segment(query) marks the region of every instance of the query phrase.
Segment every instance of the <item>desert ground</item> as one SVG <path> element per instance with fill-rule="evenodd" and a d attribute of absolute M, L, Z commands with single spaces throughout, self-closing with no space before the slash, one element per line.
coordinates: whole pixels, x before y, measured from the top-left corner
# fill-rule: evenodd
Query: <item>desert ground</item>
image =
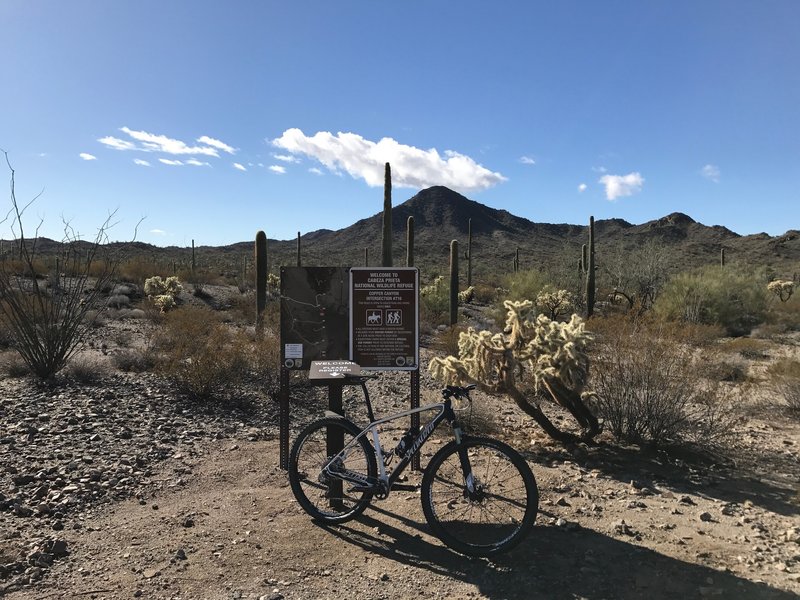
<path fill-rule="evenodd" d="M 61 598 L 239 599 L 322 598 L 638 598 L 797 598 L 800 589 L 800 422 L 754 391 L 738 411 L 731 441 L 723 454 L 684 449 L 656 450 L 619 443 L 606 431 L 592 444 L 554 443 L 512 403 L 476 392 L 472 409 L 461 408 L 464 421 L 477 422 L 518 449 L 532 467 L 540 491 L 539 515 L 532 533 L 517 548 L 492 560 L 463 557 L 430 535 L 416 492 L 397 492 L 373 504 L 360 519 L 335 527 L 318 526 L 300 509 L 279 466 L 277 404 L 256 387 L 230 382 L 236 401 L 199 403 L 182 397 L 172 384 L 157 374 L 122 372 L 114 368 L 113 356 L 128 349 L 154 325 L 145 319 L 120 313 L 97 328 L 83 355 L 107 366 L 89 384 L 64 376 L 50 384 L 38 384 L 26 376 L 0 379 L 0 595 L 15 600 Z M 388 373 L 369 385 L 379 415 L 408 405 L 408 374 Z M 293 379 L 291 413 L 292 434 L 326 409 L 324 394 Z M 771 343 L 765 359 L 747 360 L 746 368 L 757 374 L 772 357 L 800 356 L 800 337 L 788 335 Z M 552 404 L 544 410 L 563 428 L 576 427 L 570 416 Z M 346 410 L 357 422 L 364 422 L 359 396 L 346 394 Z M 440 384 L 422 375 L 422 402 L 435 400 Z M 422 468 L 449 433 L 444 432 L 423 449 Z M 423 369 L 436 350 L 423 348 Z M 420 472 L 409 474 L 412 484 L 421 478 Z"/>

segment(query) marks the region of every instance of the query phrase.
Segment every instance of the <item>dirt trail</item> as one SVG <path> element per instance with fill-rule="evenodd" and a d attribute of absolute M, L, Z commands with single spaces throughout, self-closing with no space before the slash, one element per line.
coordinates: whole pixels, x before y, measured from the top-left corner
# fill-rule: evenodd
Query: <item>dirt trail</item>
<path fill-rule="evenodd" d="M 646 495 L 628 484 L 585 469 L 570 461 L 531 462 L 543 494 L 538 524 L 519 548 L 494 561 L 466 558 L 451 551 L 428 534 L 417 493 L 398 492 L 383 502 L 376 502 L 360 520 L 328 529 L 313 524 L 293 499 L 285 474 L 276 468 L 278 441 L 228 441 L 210 443 L 208 454 L 200 459 L 169 459 L 160 470 L 162 489 L 145 498 L 113 503 L 78 530 L 63 533 L 71 552 L 68 558 L 57 562 L 47 577 L 34 588 L 8 594 L 9 599 L 86 598 L 216 599 L 255 598 L 555 598 L 795 598 L 800 586 L 788 573 L 773 569 L 755 577 L 745 572 L 736 555 L 751 553 L 752 543 L 736 541 L 746 528 L 721 514 L 719 499 L 652 490 Z M 797 523 L 797 514 L 768 515 L 754 506 L 764 527 L 776 531 Z M 714 512 L 707 522 L 696 515 Z"/>

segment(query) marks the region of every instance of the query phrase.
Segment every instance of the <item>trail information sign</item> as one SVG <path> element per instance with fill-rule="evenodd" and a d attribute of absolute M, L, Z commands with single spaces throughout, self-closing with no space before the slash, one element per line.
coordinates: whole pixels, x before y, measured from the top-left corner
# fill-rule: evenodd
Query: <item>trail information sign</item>
<path fill-rule="evenodd" d="M 350 273 L 350 359 L 364 368 L 376 370 L 417 370 L 419 361 L 419 270 L 413 267 L 352 267 Z"/>

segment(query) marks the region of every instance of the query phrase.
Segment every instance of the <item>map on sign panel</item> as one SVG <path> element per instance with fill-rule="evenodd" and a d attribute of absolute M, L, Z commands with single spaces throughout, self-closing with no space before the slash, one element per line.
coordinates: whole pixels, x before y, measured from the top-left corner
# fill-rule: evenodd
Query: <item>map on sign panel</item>
<path fill-rule="evenodd" d="M 281 267 L 281 356 L 283 365 L 290 369 L 309 369 L 312 361 L 347 359 L 349 352 L 349 269 L 342 267 Z"/>

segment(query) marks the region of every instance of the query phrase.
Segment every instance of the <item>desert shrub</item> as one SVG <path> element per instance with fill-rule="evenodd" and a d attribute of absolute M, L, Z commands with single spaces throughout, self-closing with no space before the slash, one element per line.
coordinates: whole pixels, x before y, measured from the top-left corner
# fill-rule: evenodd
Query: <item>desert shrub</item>
<path fill-rule="evenodd" d="M 630 319 L 616 318 L 614 327 L 605 327 L 602 334 L 598 334 L 593 354 L 593 370 L 590 383 L 596 394 L 594 400 L 607 428 L 618 439 L 639 443 L 662 445 L 669 442 L 692 442 L 710 444 L 723 441 L 730 430 L 730 424 L 733 418 L 729 407 L 722 402 L 718 383 L 704 378 L 702 365 L 692 345 L 677 339 L 676 332 L 663 324 L 655 323 L 648 319 Z"/>
<path fill-rule="evenodd" d="M 467 331 L 468 327 L 461 325 L 454 325 L 448 327 L 441 331 L 437 332 L 434 336 L 432 343 L 432 347 L 436 350 L 447 355 L 457 356 L 459 339 L 461 333 Z"/>
<path fill-rule="evenodd" d="M 474 285 L 474 302 L 478 304 L 485 305 L 493 303 L 496 300 L 497 288 L 486 284 L 479 283 Z"/>
<path fill-rule="evenodd" d="M 702 371 L 702 375 L 709 380 L 732 383 L 740 383 L 748 381 L 747 367 L 740 362 L 733 360 L 715 360 L 706 364 Z"/>
<path fill-rule="evenodd" d="M 725 328 L 729 335 L 741 335 L 749 333 L 752 328 L 763 321 L 766 315 L 766 293 L 757 277 L 743 272 L 715 266 L 678 274 L 669 280 L 654 306 L 656 313 L 664 319 L 702 324 L 719 325 Z"/>
<path fill-rule="evenodd" d="M 97 383 L 109 374 L 106 364 L 95 358 L 83 356 L 74 356 L 64 368 L 63 373 L 70 379 L 84 385 L 92 385 Z"/>
<path fill-rule="evenodd" d="M 222 396 L 226 386 L 240 377 L 246 365 L 236 332 L 220 322 L 213 312 L 208 309 L 187 306 L 166 315 L 162 326 L 154 336 L 153 341 L 157 357 L 157 369 L 176 384 L 179 390 L 191 398 L 204 399 Z"/>
<path fill-rule="evenodd" d="M 125 308 L 129 306 L 131 301 L 129 297 L 125 295 L 113 295 L 108 298 L 106 302 L 109 307 L 118 309 Z"/>
<path fill-rule="evenodd" d="M 774 334 L 778 334 L 800 330 L 800 302 L 796 301 L 788 302 L 774 302 L 770 303 L 766 319 L 766 324 L 760 328 L 759 337 L 769 337 Z"/>
<path fill-rule="evenodd" d="M 722 352 L 733 354 L 737 354 L 742 357 L 751 360 L 760 360 L 768 358 L 766 351 L 767 345 L 763 340 L 741 337 L 724 340 L 719 347 Z"/>
<path fill-rule="evenodd" d="M 424 286 L 420 289 L 420 318 L 421 322 L 426 324 L 430 327 L 434 327 L 447 321 L 449 317 L 449 284 L 445 281 L 443 276 L 439 276 L 434 279 L 430 285 Z"/>
<path fill-rule="evenodd" d="M 124 372 L 138 373 L 147 372 L 153 370 L 156 364 L 156 354 L 149 348 L 137 349 L 127 348 L 117 352 L 112 355 L 112 361 L 116 368 Z"/>
<path fill-rule="evenodd" d="M 767 379 L 768 385 L 778 398 L 782 400 L 792 413 L 800 415 L 800 361 L 788 359 L 783 359 L 771 365 L 767 371 Z"/>
<path fill-rule="evenodd" d="M 280 344 L 280 339 L 276 330 L 266 330 L 250 338 L 239 336 L 239 350 L 244 356 L 248 370 L 268 397 L 276 400 L 280 385 L 280 361 L 281 357 Z"/>
<path fill-rule="evenodd" d="M 496 301 L 492 314 L 495 322 L 499 325 L 503 324 L 506 318 L 507 312 L 505 301 L 522 301 L 529 300 L 534 302 L 543 289 L 552 285 L 550 275 L 538 270 L 532 269 L 518 272 L 507 276 L 503 282 L 501 287 L 497 290 Z"/>
<path fill-rule="evenodd" d="M 30 374 L 31 370 L 19 354 L 14 351 L 0 352 L 0 373 L 12 378 L 19 378 Z"/>

